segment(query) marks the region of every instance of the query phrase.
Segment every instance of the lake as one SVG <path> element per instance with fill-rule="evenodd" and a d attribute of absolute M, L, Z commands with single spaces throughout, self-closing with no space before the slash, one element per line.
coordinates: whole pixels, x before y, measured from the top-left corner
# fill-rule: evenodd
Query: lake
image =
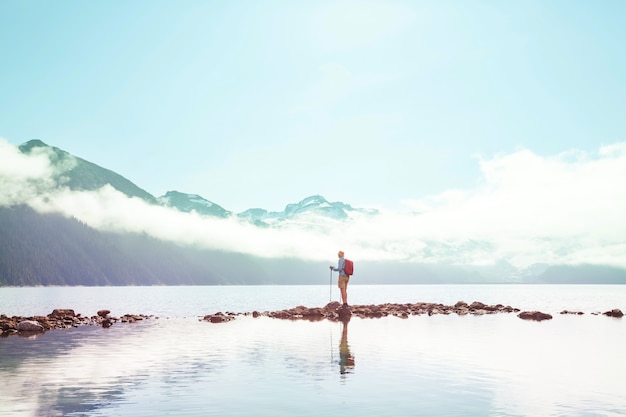
<path fill-rule="evenodd" d="M 460 300 L 509 305 L 525 310 L 539 310 L 554 315 L 552 320 L 540 322 L 521 321 L 514 313 L 477 316 L 440 315 L 362 319 L 354 317 L 347 323 L 292 321 L 241 316 L 229 323 L 211 324 L 197 318 L 218 311 L 241 312 L 275 310 L 299 305 L 322 306 L 339 296 L 336 289 L 328 286 L 108 287 L 0 288 L 0 315 L 46 315 L 56 308 L 71 308 L 84 315 L 94 315 L 98 309 L 109 309 L 114 317 L 129 313 L 153 314 L 159 318 L 131 324 L 118 323 L 108 329 L 92 326 L 50 331 L 35 337 L 0 337 L 0 416 L 469 416 L 626 416 L 626 363 L 623 350 L 626 345 L 626 321 L 597 314 L 617 307 L 626 312 L 626 286 L 472 285 L 424 285 L 382 286 L 352 285 L 349 292 L 352 304 L 435 302 L 453 304 Z M 583 311 L 584 315 L 558 315 L 564 309 Z"/>

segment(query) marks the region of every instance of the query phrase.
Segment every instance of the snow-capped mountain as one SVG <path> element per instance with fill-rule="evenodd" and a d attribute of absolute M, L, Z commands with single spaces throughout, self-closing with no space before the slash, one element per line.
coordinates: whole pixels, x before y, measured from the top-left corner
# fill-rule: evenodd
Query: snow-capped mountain
<path fill-rule="evenodd" d="M 190 212 L 194 211 L 201 215 L 222 218 L 231 217 L 234 213 L 215 203 L 197 194 L 190 194 L 172 190 L 157 198 L 117 173 L 75 156 L 61 149 L 50 146 L 39 140 L 31 140 L 18 147 L 22 152 L 28 154 L 32 152 L 47 152 L 51 162 L 57 169 L 58 175 L 57 182 L 58 186 L 68 186 L 71 190 L 84 191 L 94 191 L 108 184 L 115 189 L 129 197 L 137 197 L 151 204 L 156 204 L 173 208 L 182 212 Z M 273 212 L 260 208 L 252 208 L 236 215 L 240 218 L 245 219 L 258 226 L 266 227 L 286 221 L 295 221 L 310 216 L 319 216 L 330 219 L 339 220 L 347 220 L 353 213 L 376 214 L 377 210 L 353 208 L 348 204 L 340 202 L 330 202 L 320 195 L 315 195 L 305 198 L 297 203 L 287 204 L 284 210 L 279 212 Z"/>
<path fill-rule="evenodd" d="M 308 283 L 317 281 L 314 264 L 292 258 L 293 267 L 285 268 L 285 260 L 261 259 L 252 255 L 182 246 L 138 233 L 111 233 L 94 229 L 79 221 L 50 213 L 41 214 L 26 206 L 0 207 L 0 280 L 0 285 L 126 285 L 166 283 L 175 285 L 194 284 L 293 283 L 294 277 Z M 403 262 L 363 261 L 359 281 L 363 283 L 589 283 L 619 284 L 626 282 L 625 269 L 603 265 L 560 265 L 536 264 L 520 269 L 503 259 L 493 259 L 497 248 L 488 242 L 472 239 L 462 242 L 432 239 L 423 241 L 408 251 Z M 356 208 L 341 202 L 330 202 L 320 195 L 309 196 L 296 203 L 287 204 L 283 211 L 270 211 L 260 208 L 252 208 L 240 213 L 234 213 L 196 194 L 188 194 L 173 190 L 157 198 L 120 175 L 37 140 L 32 140 L 18 147 L 25 154 L 36 153 L 46 155 L 54 168 L 52 176 L 45 181 L 46 191 L 62 190 L 96 191 L 107 185 L 130 198 L 186 213 L 194 212 L 202 216 L 221 218 L 238 218 L 260 227 L 299 230 L 332 228 L 343 222 L 352 226 L 363 220 L 376 221 L 377 216 L 383 216 L 377 210 Z M 72 259 L 72 267 L 70 272 L 61 260 Z M 267 275 L 261 276 L 259 271 L 265 271 Z M 294 273 L 299 264 L 300 273 Z M 32 259 L 40 260 L 34 265 Z"/>
<path fill-rule="evenodd" d="M 175 191 L 168 191 L 165 195 L 160 197 L 157 199 L 160 205 L 171 207 L 183 212 L 190 212 L 194 211 L 199 214 L 224 218 L 229 216 L 233 213 L 227 210 L 222 207 L 196 194 L 188 194 Z"/>
<path fill-rule="evenodd" d="M 364 209 L 354 208 L 347 204 L 340 202 L 330 202 L 320 195 L 314 195 L 305 198 L 298 203 L 288 204 L 283 211 L 277 212 L 270 212 L 264 209 L 258 208 L 250 209 L 238 214 L 241 217 L 249 220 L 259 225 L 270 225 L 277 222 L 294 219 L 307 215 L 315 215 L 336 220 L 345 220 L 349 218 L 352 213 L 377 214 L 377 210 L 371 209 Z"/>

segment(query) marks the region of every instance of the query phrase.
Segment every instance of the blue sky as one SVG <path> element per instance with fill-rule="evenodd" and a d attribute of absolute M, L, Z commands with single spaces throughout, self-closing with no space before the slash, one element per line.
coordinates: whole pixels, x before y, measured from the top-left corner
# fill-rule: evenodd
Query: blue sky
<path fill-rule="evenodd" d="M 119 173 L 158 197 L 170 189 L 198 194 L 235 212 L 258 206 L 274 211 L 312 194 L 362 207 L 376 206 L 398 210 L 415 208 L 415 201 L 457 190 L 470 190 L 485 181 L 484 161 L 510 161 L 505 157 L 525 149 L 541 159 L 577 150 L 594 155 L 602 146 L 626 142 L 625 81 L 626 2 L 620 1 L 177 1 L 61 2 L 0 0 L 0 136 L 17 145 L 35 137 Z"/>

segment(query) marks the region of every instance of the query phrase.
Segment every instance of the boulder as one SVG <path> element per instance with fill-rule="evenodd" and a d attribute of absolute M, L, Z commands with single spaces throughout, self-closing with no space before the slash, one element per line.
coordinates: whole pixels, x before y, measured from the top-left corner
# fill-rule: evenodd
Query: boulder
<path fill-rule="evenodd" d="M 525 320 L 532 320 L 537 321 L 548 320 L 553 318 L 552 315 L 545 313 L 537 311 L 525 311 L 518 314 L 518 317 Z"/>
<path fill-rule="evenodd" d="M 4 337 L 22 332 L 27 333 L 43 332 L 55 329 L 65 329 L 88 325 L 97 325 L 106 328 L 121 320 L 120 319 L 108 316 L 104 317 L 100 316 L 84 317 L 80 314 L 75 314 L 74 310 L 68 309 L 56 309 L 47 316 L 28 316 L 30 317 L 17 316 L 9 317 L 4 314 L 0 315 L 0 334 Z M 153 316 L 138 314 L 128 314 L 121 319 L 131 323 L 152 318 Z"/>
<path fill-rule="evenodd" d="M 324 313 L 322 309 L 320 308 L 309 308 L 301 312 L 302 317 L 312 320 L 313 320 L 317 318 L 321 319 L 324 317 Z"/>
<path fill-rule="evenodd" d="M 102 309 L 104 310 L 99 310 L 97 313 L 98 316 L 103 317 L 103 318 L 108 316 L 109 315 L 111 311 L 106 309 Z"/>
<path fill-rule="evenodd" d="M 616 308 L 610 311 L 608 311 L 604 313 L 603 314 L 607 316 L 612 317 L 620 318 L 624 315 L 621 310 Z"/>
<path fill-rule="evenodd" d="M 349 321 L 352 315 L 350 309 L 346 308 L 338 310 L 338 319 L 345 323 Z"/>
<path fill-rule="evenodd" d="M 29 320 L 25 320 L 20 322 L 19 322 L 17 326 L 17 330 L 20 332 L 42 332 L 45 328 L 36 321 Z"/>
<path fill-rule="evenodd" d="M 49 318 L 56 319 L 61 319 L 67 317 L 75 317 L 75 313 L 73 309 L 54 309 L 48 316 Z"/>
<path fill-rule="evenodd" d="M 205 315 L 203 318 L 204 321 L 207 321 L 211 323 L 221 323 L 230 321 L 235 319 L 234 315 L 227 314 L 229 315 L 225 315 L 221 312 L 220 312 L 210 315 Z"/>
<path fill-rule="evenodd" d="M 341 306 L 341 304 L 340 303 L 336 301 L 332 301 L 325 306 L 324 309 L 330 311 L 334 311 L 338 310 Z"/>
<path fill-rule="evenodd" d="M 482 310 L 485 309 L 486 305 L 484 303 L 476 301 L 475 301 L 470 305 L 470 309 Z"/>

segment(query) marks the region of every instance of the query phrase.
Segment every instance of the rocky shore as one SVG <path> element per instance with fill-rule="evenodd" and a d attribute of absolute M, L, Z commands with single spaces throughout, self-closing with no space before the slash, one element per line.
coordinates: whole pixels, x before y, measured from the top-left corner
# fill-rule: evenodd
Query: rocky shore
<path fill-rule="evenodd" d="M 88 325 L 109 328 L 115 323 L 132 323 L 154 317 L 140 314 L 129 314 L 119 317 L 112 317 L 109 310 L 99 310 L 95 316 L 88 317 L 77 314 L 71 309 L 56 309 L 46 316 L 32 316 L 28 317 L 18 316 L 8 317 L 4 314 L 0 315 L 0 337 L 5 337 L 14 334 L 23 334 L 27 335 L 39 333 L 55 329 L 64 329 Z"/>
<path fill-rule="evenodd" d="M 378 318 L 391 316 L 401 318 L 408 318 L 409 316 L 420 315 L 456 314 L 460 316 L 469 315 L 479 315 L 505 313 L 516 313 L 519 318 L 526 320 L 540 321 L 552 319 L 552 315 L 537 311 L 521 311 L 517 308 L 500 304 L 494 305 L 489 305 L 476 301 L 470 304 L 460 301 L 451 306 L 435 303 L 424 303 L 365 305 L 357 305 L 351 306 L 347 309 L 341 307 L 340 302 L 332 302 L 323 307 L 309 308 L 311 307 L 300 306 L 289 309 L 274 311 L 243 313 L 220 312 L 204 316 L 203 320 L 213 323 L 221 323 L 233 320 L 238 316 L 266 317 L 290 320 L 307 320 L 312 321 L 327 320 L 338 321 L 354 316 L 361 318 Z M 612 317 L 620 318 L 624 315 L 618 308 L 601 314 Z M 585 314 L 582 312 L 575 312 L 564 310 L 559 314 Z"/>
<path fill-rule="evenodd" d="M 222 323 L 232 321 L 238 316 L 265 317 L 287 320 L 299 320 L 318 321 L 322 320 L 341 321 L 352 317 L 367 318 L 375 318 L 390 317 L 406 318 L 410 316 L 429 315 L 444 315 L 455 314 L 460 316 L 511 313 L 516 313 L 519 318 L 526 320 L 540 321 L 553 319 L 552 315 L 538 311 L 521 311 L 517 308 L 500 304 L 489 305 L 476 301 L 470 304 L 460 301 L 453 305 L 446 305 L 435 303 L 412 303 L 402 304 L 390 303 L 375 305 L 354 305 L 344 309 L 339 302 L 331 302 L 323 307 L 312 307 L 298 306 L 293 308 L 275 311 L 235 313 L 231 312 L 209 314 L 199 319 L 212 323 Z M 55 329 L 64 329 L 82 326 L 100 326 L 106 329 L 116 323 L 133 323 L 155 317 L 139 314 L 129 314 L 119 317 L 112 317 L 109 310 L 99 310 L 96 315 L 90 317 L 77 314 L 71 309 L 56 309 L 46 316 L 33 316 L 29 317 L 0 315 L 0 338 L 15 334 L 26 335 L 36 334 Z M 590 314 L 619 318 L 624 317 L 621 309 L 614 309 L 603 313 L 597 312 Z M 568 314 L 581 315 L 585 313 L 579 311 L 563 310 L 559 314 Z"/>

